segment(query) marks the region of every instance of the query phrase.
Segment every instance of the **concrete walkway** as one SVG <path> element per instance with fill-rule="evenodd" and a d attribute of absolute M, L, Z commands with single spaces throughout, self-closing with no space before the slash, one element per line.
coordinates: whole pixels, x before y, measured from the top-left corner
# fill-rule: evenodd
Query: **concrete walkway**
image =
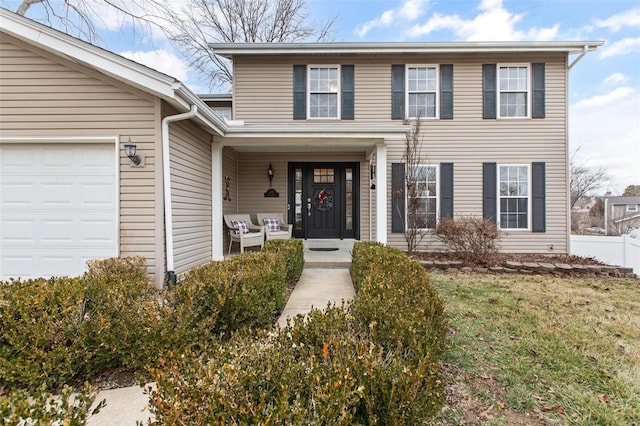
<path fill-rule="evenodd" d="M 313 308 L 323 309 L 330 303 L 340 304 L 344 300 L 350 300 L 355 293 L 348 269 L 351 261 L 350 252 L 354 241 L 326 240 L 321 241 L 304 241 L 305 268 L 284 309 L 278 321 L 279 326 L 286 326 L 286 318 L 301 314 L 306 314 Z M 87 422 L 87 426 L 135 426 L 137 420 L 146 425 L 151 416 L 148 405 L 148 399 L 139 386 L 107 390 L 99 393 L 96 399 L 96 403 L 106 398 L 107 405 L 96 415 L 89 418 Z M 336 248 L 339 250 L 327 251 L 314 251 L 314 248 Z"/>
<path fill-rule="evenodd" d="M 282 327 L 286 326 L 287 318 L 295 316 L 299 314 L 306 314 L 313 308 L 323 309 L 330 303 L 340 304 L 342 300 L 348 301 L 352 299 L 355 293 L 348 269 L 316 269 L 305 269 L 302 274 L 300 279 L 289 298 L 287 303 L 277 323 Z"/>

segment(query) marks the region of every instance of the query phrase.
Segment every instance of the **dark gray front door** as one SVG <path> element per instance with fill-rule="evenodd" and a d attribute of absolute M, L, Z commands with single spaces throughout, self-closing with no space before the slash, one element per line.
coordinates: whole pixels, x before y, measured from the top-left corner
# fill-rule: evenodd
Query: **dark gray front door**
<path fill-rule="evenodd" d="M 300 238 L 318 239 L 341 238 L 356 238 L 358 231 L 357 227 L 358 219 L 358 193 L 357 189 L 358 173 L 358 163 L 290 163 L 289 168 L 289 222 L 294 224 L 294 236 Z"/>

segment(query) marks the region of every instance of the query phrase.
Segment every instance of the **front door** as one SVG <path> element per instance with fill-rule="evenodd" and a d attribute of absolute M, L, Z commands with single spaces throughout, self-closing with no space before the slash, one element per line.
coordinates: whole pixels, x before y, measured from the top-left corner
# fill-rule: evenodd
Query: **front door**
<path fill-rule="evenodd" d="M 359 163 L 289 163 L 289 222 L 293 224 L 293 235 L 298 238 L 319 239 L 325 238 L 329 239 L 358 238 L 358 204 L 359 196 L 357 192 L 359 178 Z"/>

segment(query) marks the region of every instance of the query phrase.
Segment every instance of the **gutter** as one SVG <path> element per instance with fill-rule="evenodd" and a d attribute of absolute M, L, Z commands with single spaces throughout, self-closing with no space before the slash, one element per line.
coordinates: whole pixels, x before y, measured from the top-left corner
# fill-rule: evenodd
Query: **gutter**
<path fill-rule="evenodd" d="M 165 238 L 167 268 L 166 277 L 167 282 L 171 285 L 176 285 L 177 279 L 174 269 L 173 230 L 173 224 L 171 194 L 170 160 L 169 133 L 169 124 L 176 121 L 186 120 L 195 117 L 198 112 L 197 105 L 191 105 L 190 111 L 183 113 L 163 118 L 162 123 L 162 148 L 163 150 L 162 161 L 164 195 Z"/>

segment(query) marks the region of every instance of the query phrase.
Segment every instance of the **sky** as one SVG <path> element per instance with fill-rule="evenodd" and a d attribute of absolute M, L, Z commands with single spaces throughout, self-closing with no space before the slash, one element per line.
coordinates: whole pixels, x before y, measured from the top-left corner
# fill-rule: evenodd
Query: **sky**
<path fill-rule="evenodd" d="M 640 184 L 640 1 L 631 0 L 306 0 L 308 19 L 317 23 L 335 17 L 333 40 L 339 42 L 427 42 L 460 41 L 604 41 L 605 45 L 583 57 L 569 72 L 569 144 L 576 161 L 594 169 L 604 168 L 611 178 L 594 193 L 601 196 L 607 190 L 620 195 L 628 184 Z M 170 75 L 185 83 L 196 93 L 208 93 L 210 88 L 189 67 L 188 63 L 159 30 L 144 34 L 138 27 L 135 31 L 111 10 L 101 7 L 96 25 L 100 32 L 100 46 Z M 34 19 L 43 18 L 42 5 L 35 4 L 26 15 Z M 21 0 L 0 0 L 0 5 L 15 11 Z M 172 0 L 177 14 L 186 0 Z M 54 4 L 63 0 L 50 0 Z"/>

